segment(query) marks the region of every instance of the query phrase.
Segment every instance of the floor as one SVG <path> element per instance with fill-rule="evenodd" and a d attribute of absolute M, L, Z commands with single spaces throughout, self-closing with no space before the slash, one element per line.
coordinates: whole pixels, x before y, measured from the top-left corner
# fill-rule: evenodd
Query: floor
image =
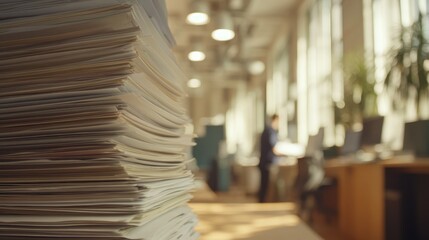
<path fill-rule="evenodd" d="M 295 239 L 318 240 L 322 239 L 297 217 L 293 213 L 294 205 L 286 203 L 271 203 L 267 204 L 249 203 L 193 203 L 191 206 L 198 216 L 200 221 L 197 230 L 201 235 L 201 240 L 253 240 L 266 239 L 277 240 Z"/>
<path fill-rule="evenodd" d="M 202 181 L 199 181 L 199 186 L 190 205 L 198 216 L 199 220 L 199 224 L 196 229 L 201 235 L 201 240 L 257 240 L 261 239 L 280 240 L 319 240 L 323 239 L 332 240 L 341 240 L 333 227 L 327 227 L 323 218 L 316 216 L 315 217 L 311 227 L 306 223 L 296 216 L 296 204 L 289 202 L 256 204 L 256 198 L 252 196 L 248 196 L 237 187 L 232 187 L 229 192 L 216 193 L 212 192 Z"/>

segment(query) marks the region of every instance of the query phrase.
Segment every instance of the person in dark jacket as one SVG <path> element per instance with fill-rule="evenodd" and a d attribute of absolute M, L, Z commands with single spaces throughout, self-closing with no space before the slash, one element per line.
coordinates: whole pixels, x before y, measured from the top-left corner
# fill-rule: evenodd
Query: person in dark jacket
<path fill-rule="evenodd" d="M 271 124 L 266 126 L 261 136 L 260 143 L 260 160 L 258 165 L 260 172 L 260 186 L 259 190 L 258 197 L 259 202 L 265 202 L 269 184 L 270 172 L 270 168 L 273 163 L 276 162 L 276 152 L 274 147 L 277 142 L 277 132 L 279 123 L 279 119 L 278 115 L 274 114 L 271 118 Z"/>

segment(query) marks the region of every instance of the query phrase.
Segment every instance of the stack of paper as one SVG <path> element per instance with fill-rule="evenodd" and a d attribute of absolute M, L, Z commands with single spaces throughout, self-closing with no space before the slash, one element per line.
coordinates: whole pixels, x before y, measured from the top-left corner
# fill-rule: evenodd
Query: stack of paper
<path fill-rule="evenodd" d="M 185 95 L 182 87 L 185 77 L 174 58 L 171 49 L 174 43 L 168 28 L 164 3 L 159 0 L 85 0 L 73 1 L 51 0 L 5 0 L 0 2 L 0 211 L 0 239 L 196 239 L 199 235 L 194 232 L 195 216 L 187 206 L 194 185 L 192 173 L 185 167 L 188 162 L 186 151 L 192 144 L 192 135 L 185 133 L 185 125 L 190 122 L 182 102 Z"/>

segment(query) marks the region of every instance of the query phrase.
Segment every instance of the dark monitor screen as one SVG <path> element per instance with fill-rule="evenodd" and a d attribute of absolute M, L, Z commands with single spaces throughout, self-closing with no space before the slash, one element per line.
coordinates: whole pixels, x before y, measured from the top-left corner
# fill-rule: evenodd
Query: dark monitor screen
<path fill-rule="evenodd" d="M 359 150 L 360 146 L 361 136 L 362 132 L 361 131 L 357 131 L 347 130 L 345 135 L 344 142 L 343 146 L 341 147 L 340 152 L 341 155 L 345 155 L 349 154 L 354 153 Z"/>
<path fill-rule="evenodd" d="M 384 117 L 380 116 L 378 117 L 367 118 L 363 120 L 363 126 L 361 140 L 361 146 L 372 146 L 381 143 L 382 131 L 383 127 Z"/>
<path fill-rule="evenodd" d="M 422 120 L 418 121 L 405 123 L 404 130 L 403 146 L 403 150 L 413 152 L 417 156 L 421 157 L 425 157 L 429 156 L 429 120 Z"/>

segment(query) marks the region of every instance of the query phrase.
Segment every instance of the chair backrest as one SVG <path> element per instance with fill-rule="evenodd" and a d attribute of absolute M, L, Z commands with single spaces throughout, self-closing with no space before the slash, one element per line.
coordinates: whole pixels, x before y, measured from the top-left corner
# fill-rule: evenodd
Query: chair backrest
<path fill-rule="evenodd" d="M 359 150 L 360 146 L 361 136 L 362 132 L 360 131 L 347 130 L 345 134 L 344 143 L 340 150 L 340 155 L 346 155 L 354 153 Z"/>
<path fill-rule="evenodd" d="M 324 128 L 320 128 L 317 134 L 308 137 L 308 140 L 305 152 L 305 156 L 313 156 L 317 151 L 321 151 L 323 147 L 324 133 Z"/>
<path fill-rule="evenodd" d="M 298 159 L 298 174 L 296 182 L 296 185 L 298 192 L 303 192 L 315 189 L 319 186 L 324 177 L 323 158 L 322 147 L 323 149 L 324 129 L 320 128 L 317 134 L 312 136 L 309 136 L 304 158 Z"/>

